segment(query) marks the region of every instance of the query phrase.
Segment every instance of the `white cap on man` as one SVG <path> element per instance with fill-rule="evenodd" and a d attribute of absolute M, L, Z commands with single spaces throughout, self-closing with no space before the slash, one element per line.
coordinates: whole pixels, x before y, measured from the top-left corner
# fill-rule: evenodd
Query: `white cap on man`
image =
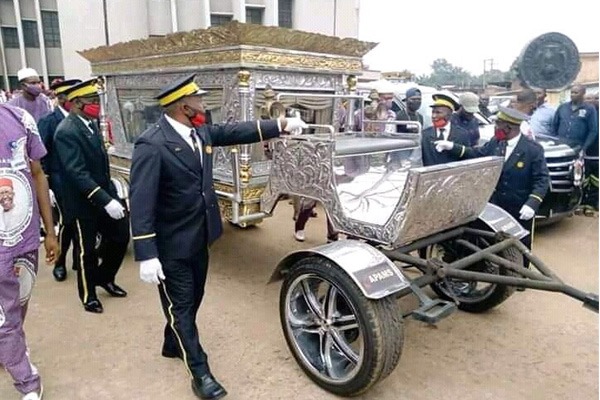
<path fill-rule="evenodd" d="M 33 77 L 39 77 L 38 73 L 35 69 L 31 68 L 21 68 L 17 73 L 18 81 L 20 82 L 28 78 Z"/>
<path fill-rule="evenodd" d="M 386 80 L 382 80 L 375 82 L 374 87 L 374 88 L 380 95 L 383 94 L 394 94 L 396 90 L 396 86 L 391 82 Z"/>
<path fill-rule="evenodd" d="M 479 97 L 475 94 L 471 92 L 463 92 L 459 97 L 459 102 L 461 106 L 466 112 L 471 113 L 476 113 L 479 109 Z"/>

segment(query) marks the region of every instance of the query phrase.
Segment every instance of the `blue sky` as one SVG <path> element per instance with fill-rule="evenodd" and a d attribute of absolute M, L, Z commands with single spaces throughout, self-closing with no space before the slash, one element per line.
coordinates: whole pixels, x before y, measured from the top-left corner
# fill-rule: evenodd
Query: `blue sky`
<path fill-rule="evenodd" d="M 594 1 L 584 0 L 562 3 L 534 0 L 473 1 L 460 0 L 453 2 L 434 0 L 423 1 L 397 0 L 360 0 L 359 39 L 381 43 L 363 59 L 373 69 L 385 71 L 406 69 L 418 75 L 431 73 L 430 65 L 435 58 L 443 58 L 475 75 L 483 73 L 484 60 L 493 59 L 494 69 L 507 70 L 525 45 L 534 38 L 544 33 L 553 31 L 563 33 L 572 39 L 580 52 L 598 52 L 600 47 L 600 17 L 593 11 L 597 6 Z M 491 62 L 487 61 L 486 65 L 488 70 Z"/>

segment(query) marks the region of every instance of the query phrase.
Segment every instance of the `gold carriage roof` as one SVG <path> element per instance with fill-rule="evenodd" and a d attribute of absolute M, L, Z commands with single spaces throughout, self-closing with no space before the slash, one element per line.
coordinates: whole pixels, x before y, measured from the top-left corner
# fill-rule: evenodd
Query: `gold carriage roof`
<path fill-rule="evenodd" d="M 342 38 L 278 27 L 242 23 L 234 21 L 227 24 L 208 28 L 170 34 L 163 37 L 137 40 L 80 51 L 78 53 L 91 62 L 93 74 L 98 75 L 186 69 L 192 67 L 196 70 L 220 67 L 270 68 L 278 66 L 288 69 L 311 70 L 318 70 L 347 73 L 355 73 L 363 70 L 362 57 L 377 45 L 377 43 L 361 41 L 353 38 Z"/>

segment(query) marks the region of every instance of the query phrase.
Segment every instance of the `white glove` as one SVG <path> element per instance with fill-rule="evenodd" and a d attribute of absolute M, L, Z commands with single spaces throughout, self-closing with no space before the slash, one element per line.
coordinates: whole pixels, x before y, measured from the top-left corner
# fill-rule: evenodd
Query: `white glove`
<path fill-rule="evenodd" d="M 151 258 L 153 259 L 145 260 L 140 262 L 140 277 L 143 282 L 150 283 L 159 284 L 161 280 L 166 280 L 162 269 L 162 265 L 158 258 Z"/>
<path fill-rule="evenodd" d="M 448 151 L 453 149 L 454 145 L 454 143 L 450 141 L 444 140 L 439 140 L 434 142 L 435 147 L 437 152 Z"/>
<path fill-rule="evenodd" d="M 520 219 L 523 220 L 529 220 L 535 216 L 535 212 L 532 208 L 527 205 L 523 205 L 521 209 L 520 210 Z"/>
<path fill-rule="evenodd" d="M 116 220 L 123 218 L 125 215 L 125 209 L 122 205 L 121 203 L 114 199 L 112 199 L 104 208 L 111 218 L 115 219 Z"/>
<path fill-rule="evenodd" d="M 290 117 L 286 118 L 286 122 L 287 120 L 286 126 L 284 130 L 294 135 L 301 134 L 302 130 L 308 128 L 308 125 L 299 117 Z"/>
<path fill-rule="evenodd" d="M 49 190 L 49 196 L 50 202 L 52 207 L 56 206 L 57 203 L 55 195 L 53 191 L 51 190 Z"/>

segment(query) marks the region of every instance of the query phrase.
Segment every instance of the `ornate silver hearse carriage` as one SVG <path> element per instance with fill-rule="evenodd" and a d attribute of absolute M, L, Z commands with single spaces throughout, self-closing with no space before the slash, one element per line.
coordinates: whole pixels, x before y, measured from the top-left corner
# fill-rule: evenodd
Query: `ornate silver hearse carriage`
<path fill-rule="evenodd" d="M 397 134 L 394 125 L 408 122 L 354 120 L 355 115 L 369 115 L 360 96 L 355 94 L 356 75 L 362 69 L 361 58 L 374 44 L 278 28 L 234 23 L 224 26 L 98 48 L 81 52 L 91 63 L 94 74 L 104 76 L 105 110 L 111 121 L 115 142 L 110 148 L 111 166 L 122 196 L 127 197 L 128 170 L 134 138 L 159 118 L 160 110 L 153 98 L 160 87 L 185 74 L 197 72 L 196 82 L 207 91 L 206 104 L 213 122 L 229 122 L 258 118 L 273 118 L 288 112 L 301 113 L 311 128 L 300 135 L 283 136 L 268 143 L 215 149 L 215 188 L 220 198 L 224 218 L 237 225 L 255 224 L 272 214 L 279 200 L 286 196 L 303 196 L 320 202 L 335 229 L 346 235 L 347 239 L 291 253 L 277 264 L 270 281 L 281 281 L 280 312 L 283 334 L 297 362 L 310 378 L 325 389 L 343 396 L 359 395 L 392 372 L 400 358 L 403 341 L 403 318 L 409 316 L 432 325 L 457 309 L 481 313 L 504 302 L 519 287 L 562 292 L 598 311 L 598 297 L 566 285 L 518 240 L 529 233 L 501 209 L 487 203 L 502 169 L 502 158 L 490 157 L 425 168 L 420 163 L 420 134 Z M 413 294 L 420 302 L 415 309 L 402 313 L 398 299 Z M 341 99 L 349 100 L 345 124 L 335 118 Z M 535 266 L 530 269 L 523 268 L 523 257 Z M 432 298 L 424 288 L 428 286 L 438 295 Z"/>

